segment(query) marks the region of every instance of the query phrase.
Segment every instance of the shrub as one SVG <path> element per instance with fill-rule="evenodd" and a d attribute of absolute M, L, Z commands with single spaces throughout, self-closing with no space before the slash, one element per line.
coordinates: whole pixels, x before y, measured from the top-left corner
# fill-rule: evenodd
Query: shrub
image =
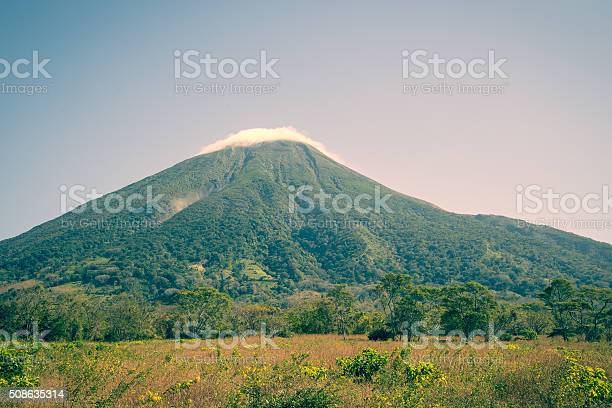
<path fill-rule="evenodd" d="M 324 389 L 309 387 L 310 388 L 299 389 L 294 393 L 285 393 L 269 398 L 263 398 L 255 404 L 250 404 L 249 407 L 266 408 L 328 408 L 334 406 L 336 400 L 334 396 Z"/>
<path fill-rule="evenodd" d="M 197 376 L 196 378 L 182 382 L 179 382 L 172 385 L 166 392 L 166 393 L 171 394 L 175 394 L 188 389 L 195 384 L 199 382 L 200 382 L 200 376 Z"/>
<path fill-rule="evenodd" d="M 144 404 L 149 404 L 149 403 L 153 404 L 158 403 L 162 401 L 162 397 L 159 393 L 149 390 L 144 394 L 138 397 L 138 401 Z"/>
<path fill-rule="evenodd" d="M 359 316 L 356 320 L 353 327 L 353 334 L 367 334 L 377 328 L 384 326 L 384 322 L 386 318 L 384 314 L 380 312 L 361 312 Z"/>
<path fill-rule="evenodd" d="M 229 400 L 227 407 L 268 408 L 326 408 L 334 406 L 336 399 L 334 394 L 322 387 L 314 386 L 299 388 L 294 391 L 290 391 L 295 383 L 291 381 L 296 377 L 279 375 L 279 370 L 298 367 L 296 363 L 302 363 L 307 356 L 306 354 L 294 355 L 292 364 L 252 366 L 245 369 L 239 394 Z M 314 369 L 302 374 L 321 376 L 326 375 L 327 370 L 318 367 L 310 366 Z"/>
<path fill-rule="evenodd" d="M 509 333 L 504 333 L 500 335 L 499 339 L 502 341 L 511 341 L 513 340 L 513 336 Z"/>
<path fill-rule="evenodd" d="M 607 377 L 605 371 L 601 368 L 596 368 L 579 364 L 574 357 L 568 356 L 566 359 L 568 366 L 563 380 L 562 391 L 562 395 L 567 399 L 571 399 L 583 406 L 588 406 L 594 404 L 612 404 L 612 383 Z"/>
<path fill-rule="evenodd" d="M 537 334 L 534 329 L 528 328 L 526 328 L 522 330 L 521 331 L 519 334 L 523 339 L 528 340 L 533 340 L 537 339 Z"/>
<path fill-rule="evenodd" d="M 326 380 L 329 370 L 327 368 L 311 365 L 305 365 L 300 367 L 301 373 L 315 380 Z"/>
<path fill-rule="evenodd" d="M 32 368 L 32 351 L 26 349 L 4 348 L 0 348 L 0 386 L 33 387 L 39 385 L 39 378 L 31 374 Z"/>
<path fill-rule="evenodd" d="M 387 352 L 378 352 L 377 350 L 370 348 L 365 348 L 361 353 L 354 357 L 342 357 L 337 359 L 337 364 L 340 368 L 342 375 L 348 376 L 354 378 L 359 382 L 371 382 L 374 375 L 380 371 L 387 363 L 389 357 Z"/>
<path fill-rule="evenodd" d="M 293 337 L 294 333 L 288 329 L 284 328 L 281 329 L 276 331 L 274 334 L 275 337 L 285 338 L 289 338 Z"/>
<path fill-rule="evenodd" d="M 387 329 L 383 327 L 379 327 L 381 328 L 376 328 L 369 332 L 368 335 L 368 339 L 372 341 L 384 341 L 392 339 L 394 336 L 392 332 Z"/>
<path fill-rule="evenodd" d="M 444 380 L 445 378 L 443 374 L 433 363 L 421 361 L 415 364 L 405 362 L 404 365 L 406 380 L 409 385 L 415 388 L 422 388 Z"/>

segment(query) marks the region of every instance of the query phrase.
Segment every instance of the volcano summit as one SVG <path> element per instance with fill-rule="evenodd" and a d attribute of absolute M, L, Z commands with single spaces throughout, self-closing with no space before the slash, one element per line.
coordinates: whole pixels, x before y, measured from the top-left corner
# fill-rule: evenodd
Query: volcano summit
<path fill-rule="evenodd" d="M 395 192 L 333 160 L 317 142 L 290 135 L 293 130 L 282 129 L 267 133 L 261 129 L 250 133 L 265 137 L 252 139 L 240 133 L 209 146 L 199 155 L 110 194 L 97 199 L 14 238 L 0 242 L 0 285 L 35 279 L 50 287 L 75 282 L 102 293 L 137 289 L 153 299 L 182 288 L 209 285 L 242 299 L 280 298 L 301 290 L 323 290 L 336 282 L 364 286 L 388 272 L 404 272 L 420 283 L 440 283 L 477 281 L 493 289 L 527 295 L 537 292 L 552 277 L 563 276 L 580 283 L 608 287 L 612 279 L 612 246 L 547 227 L 524 224 L 505 217 L 482 215 L 463 215 L 447 212 L 429 203 Z M 121 199 L 139 209 L 145 205 L 147 196 L 158 197 L 154 211 L 95 211 Z M 360 211 L 364 208 L 374 209 L 375 196 L 386 199 L 379 211 Z M 325 194 L 325 209 L 320 205 L 322 197 L 315 194 Z"/>

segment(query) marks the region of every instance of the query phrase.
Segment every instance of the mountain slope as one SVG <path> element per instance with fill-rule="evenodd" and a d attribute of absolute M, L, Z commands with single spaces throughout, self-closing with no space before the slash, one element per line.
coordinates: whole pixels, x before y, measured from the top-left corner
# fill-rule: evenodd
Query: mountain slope
<path fill-rule="evenodd" d="M 385 272 L 404 271 L 420 282 L 445 283 L 456 281 L 476 280 L 494 289 L 529 294 L 541 289 L 546 279 L 562 275 L 583 283 L 609 286 L 612 279 L 612 246 L 545 227 L 520 228 L 514 220 L 502 217 L 460 215 L 446 212 L 430 204 L 392 191 L 328 158 L 310 146 L 293 142 L 278 141 L 246 147 L 234 147 L 195 157 L 115 192 L 124 199 L 135 193 L 161 195 L 159 210 L 137 213 L 128 211 L 96 213 L 108 196 L 86 203 L 82 212 L 71 212 L 12 239 L 0 242 L 0 284 L 37 278 L 50 286 L 81 281 L 103 290 L 141 290 L 152 296 L 160 296 L 165 292 L 201 284 L 213 285 L 233 295 L 257 299 L 288 294 L 298 289 L 319 289 L 331 283 L 361 284 L 375 280 Z M 344 214 L 333 210 L 325 213 L 319 204 L 310 212 L 290 211 L 290 194 L 303 185 L 311 186 L 310 197 L 321 189 L 334 197 L 344 194 L 354 200 L 361 194 L 392 195 L 386 203 L 392 212 L 386 210 L 363 213 L 353 209 Z"/>

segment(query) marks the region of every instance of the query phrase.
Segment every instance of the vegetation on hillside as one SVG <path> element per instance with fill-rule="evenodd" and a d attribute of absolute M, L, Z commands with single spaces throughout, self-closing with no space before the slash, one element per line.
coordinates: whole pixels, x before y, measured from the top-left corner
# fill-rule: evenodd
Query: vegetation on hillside
<path fill-rule="evenodd" d="M 504 217 L 457 215 L 380 186 L 380 195 L 392 194 L 386 203 L 392 212 L 327 211 L 317 206 L 308 214 L 289 211 L 290 187 L 311 185 L 313 194 L 320 190 L 332 195 L 344 194 L 354 199 L 362 194 L 375 195 L 376 183 L 331 160 L 308 146 L 289 142 L 277 142 L 242 148 L 231 148 L 195 157 L 124 188 L 116 193 L 124 199 L 135 192 L 146 198 L 149 187 L 153 196 L 162 195 L 159 201 L 162 211 L 96 213 L 108 196 L 86 204 L 81 210 L 63 215 L 15 238 L 0 242 L 0 288 L 17 282 L 37 280 L 50 288 L 75 283 L 87 285 L 92 292 L 110 294 L 121 292 L 141 293 L 147 298 L 161 301 L 175 292 L 200 286 L 210 286 L 237 299 L 253 302 L 269 302 L 303 290 L 328 291 L 333 284 L 362 285 L 375 283 L 387 272 L 403 273 L 419 284 L 444 284 L 478 282 L 492 289 L 526 296 L 533 295 L 553 278 L 567 278 L 579 285 L 611 287 L 612 246 L 549 228 L 520 224 Z M 135 207 L 146 203 L 135 201 Z"/>
<path fill-rule="evenodd" d="M 409 341 L 425 336 L 462 336 L 466 341 L 476 337 L 510 339 L 517 337 L 530 340 L 540 335 L 559 336 L 566 340 L 574 337 L 587 341 L 612 340 L 612 290 L 589 287 L 574 288 L 567 280 L 556 279 L 539 293 L 539 300 L 523 303 L 510 303 L 499 299 L 486 287 L 474 282 L 459 285 L 427 286 L 413 284 L 404 274 L 386 274 L 366 296 L 360 299 L 345 286 L 339 285 L 317 299 L 298 301 L 281 307 L 232 301 L 228 295 L 209 287 L 178 291 L 163 302 L 149 303 L 140 294 L 90 295 L 78 290 L 59 293 L 41 286 L 10 291 L 0 295 L 0 326 L 7 333 L 45 333 L 45 341 L 118 341 L 160 338 L 216 338 L 223 332 L 237 333 L 262 330 L 285 337 L 295 334 L 367 334 L 373 340 L 398 339 L 402 337 Z"/>

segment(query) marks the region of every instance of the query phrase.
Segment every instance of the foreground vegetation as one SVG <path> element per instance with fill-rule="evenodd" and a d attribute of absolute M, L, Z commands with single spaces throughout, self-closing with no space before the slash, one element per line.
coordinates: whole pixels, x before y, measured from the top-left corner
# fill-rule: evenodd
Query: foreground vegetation
<path fill-rule="evenodd" d="M 437 347 L 431 342 L 425 349 L 416 344 L 407 347 L 400 341 L 374 342 L 363 336 L 349 336 L 346 340 L 338 335 L 302 335 L 289 338 L 274 338 L 279 349 L 254 347 L 258 339 L 248 339 L 249 347 L 211 347 L 193 340 L 177 343 L 165 340 L 106 343 L 53 343 L 48 347 L 18 352 L 23 356 L 14 360 L 23 372 L 17 374 L 40 388 L 65 388 L 67 399 L 58 405 L 70 407 L 112 407 L 143 406 L 178 407 L 446 407 L 604 407 L 612 403 L 612 382 L 607 378 L 612 369 L 612 349 L 607 342 L 590 343 L 541 338 L 530 341 L 521 340 L 491 347 L 482 342 L 478 348 L 441 343 Z M 27 402 L 19 402 L 16 406 L 29 406 Z M 5 348 L 2 362 L 9 353 Z"/>
<path fill-rule="evenodd" d="M 77 290 L 59 292 L 39 286 L 25 289 L 13 289 L 0 295 L 0 332 L 6 341 L 42 338 L 46 341 L 117 341 L 174 338 L 211 338 L 228 331 L 236 333 L 265 330 L 284 337 L 293 334 L 367 334 L 371 340 L 396 339 L 401 336 L 413 337 L 445 335 L 449 333 L 467 339 L 480 335 L 490 338 L 494 336 L 506 341 L 518 336 L 528 340 L 540 335 L 561 336 L 565 340 L 576 338 L 588 341 L 612 340 L 612 289 L 584 286 L 576 289 L 568 280 L 555 279 L 534 298 L 513 302 L 504 301 L 494 292 L 475 282 L 459 285 L 421 286 L 413 284 L 405 274 L 386 274 L 375 286 L 356 294 L 353 288 L 340 285 L 332 288 L 326 293 L 309 292 L 307 297 L 290 299 L 283 307 L 238 302 L 209 286 L 175 292 L 163 302 L 149 302 L 137 294 L 99 295 Z"/>
<path fill-rule="evenodd" d="M 512 303 L 502 300 L 494 292 L 475 282 L 459 285 L 415 286 L 406 275 L 386 274 L 364 297 L 345 286 L 334 286 L 326 294 L 310 293 L 310 298 L 291 299 L 285 307 L 237 302 L 210 286 L 176 292 L 164 302 L 150 303 L 134 294 L 98 295 L 78 291 L 58 292 L 41 287 L 13 289 L 0 296 L 0 334 L 5 338 L 0 350 L 0 387 L 21 388 L 66 389 L 66 400 L 55 405 L 82 407 L 142 406 L 255 408 L 328 407 L 575 407 L 608 406 L 612 403 L 612 384 L 609 379 L 612 366 L 612 293 L 608 288 L 576 287 L 566 280 L 555 279 L 534 298 Z"/>

